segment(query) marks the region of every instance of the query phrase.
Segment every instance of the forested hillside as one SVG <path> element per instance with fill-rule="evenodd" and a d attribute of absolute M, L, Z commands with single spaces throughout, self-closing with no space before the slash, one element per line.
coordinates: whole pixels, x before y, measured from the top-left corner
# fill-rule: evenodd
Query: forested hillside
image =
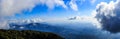
<path fill-rule="evenodd" d="M 16 30 L 0 30 L 0 39 L 65 39 L 55 34 L 47 32 L 34 31 L 28 30 L 24 30 L 20 31 Z"/>

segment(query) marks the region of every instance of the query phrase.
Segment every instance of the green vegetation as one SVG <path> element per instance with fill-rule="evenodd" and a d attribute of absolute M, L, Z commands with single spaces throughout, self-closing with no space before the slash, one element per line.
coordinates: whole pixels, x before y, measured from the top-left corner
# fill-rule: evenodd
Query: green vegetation
<path fill-rule="evenodd" d="M 46 32 L 33 31 L 29 30 L 24 30 L 20 31 L 16 30 L 0 30 L 0 39 L 65 39 L 55 34 Z"/>

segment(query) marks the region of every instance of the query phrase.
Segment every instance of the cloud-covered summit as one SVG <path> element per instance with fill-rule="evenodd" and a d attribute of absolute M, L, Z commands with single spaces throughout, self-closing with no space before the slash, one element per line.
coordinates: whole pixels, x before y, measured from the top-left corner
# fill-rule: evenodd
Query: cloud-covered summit
<path fill-rule="evenodd" d="M 114 33 L 120 32 L 120 21 L 119 23 L 120 19 L 120 1 L 118 0 L 115 2 L 111 1 L 110 3 L 102 2 L 101 3 L 97 5 L 97 9 L 96 10 L 97 14 L 96 17 L 98 20 L 102 25 L 102 27 L 103 29 L 111 32 Z"/>

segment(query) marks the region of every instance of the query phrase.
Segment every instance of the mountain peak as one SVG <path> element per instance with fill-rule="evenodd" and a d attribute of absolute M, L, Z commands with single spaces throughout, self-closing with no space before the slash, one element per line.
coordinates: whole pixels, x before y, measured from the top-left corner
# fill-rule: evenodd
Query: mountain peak
<path fill-rule="evenodd" d="M 80 16 L 76 16 L 68 19 L 71 20 L 77 20 L 82 18 Z"/>

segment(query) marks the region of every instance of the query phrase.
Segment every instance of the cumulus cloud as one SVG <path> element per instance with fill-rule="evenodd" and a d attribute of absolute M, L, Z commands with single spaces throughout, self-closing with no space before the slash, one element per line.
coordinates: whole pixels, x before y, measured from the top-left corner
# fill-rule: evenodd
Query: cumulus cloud
<path fill-rule="evenodd" d="M 76 3 L 76 0 L 71 0 L 69 4 L 71 8 L 72 9 L 76 11 L 78 11 L 78 7 Z"/>
<path fill-rule="evenodd" d="M 38 2 L 38 0 L 0 0 L 0 25 L 1 27 L 0 28 L 5 28 L 10 27 L 8 26 L 8 22 L 5 17 L 12 16 L 14 16 L 16 14 L 22 13 L 23 10 L 32 10 L 32 8 L 34 8 Z M 6 26 L 7 26 L 7 27 L 6 27 Z"/>
<path fill-rule="evenodd" d="M 85 3 L 83 2 L 91 2 L 89 3 L 93 4 L 97 1 L 95 0 L 71 0 L 69 3 L 70 8 L 75 11 L 76 11 L 80 10 L 78 8 L 78 4 L 82 4 L 81 5 Z M 77 3 L 78 2 L 80 3 Z"/>
<path fill-rule="evenodd" d="M 65 8 L 67 8 L 67 6 L 65 5 L 63 0 L 1 0 L 0 7 L 0 16 L 6 15 L 5 16 L 13 15 L 17 13 L 20 13 L 24 10 L 32 10 L 36 5 L 40 3 L 41 4 L 46 4 L 44 5 L 49 6 L 47 7 L 51 9 L 54 8 L 56 6 L 61 6 Z"/>
<path fill-rule="evenodd" d="M 40 3 L 45 4 L 47 6 L 48 6 L 49 9 L 52 9 L 56 6 L 61 6 L 66 9 L 67 7 L 64 2 L 63 0 L 40 0 Z"/>
<path fill-rule="evenodd" d="M 8 25 L 7 19 L 5 22 L 5 20 L 6 18 L 4 18 L 9 16 L 10 18 L 10 16 L 14 16 L 16 14 L 20 14 L 24 11 L 30 11 L 36 6 L 39 4 L 41 4 L 45 5 L 50 9 L 52 9 L 57 6 L 62 6 L 63 8 L 67 8 L 67 6 L 65 5 L 63 0 L 0 0 L 0 25 L 3 25 L 3 22 L 4 22 L 5 27 L 7 24 Z M 3 20 L 4 19 L 4 21 L 1 20 Z M 1 21 L 2 21 L 2 22 L 1 22 Z M 5 25 L 5 24 L 6 24 L 6 25 Z"/>
<path fill-rule="evenodd" d="M 101 3 L 97 5 L 96 12 L 97 12 L 96 17 L 98 20 L 102 25 L 102 27 L 103 29 L 111 32 L 114 33 L 120 32 L 120 21 L 119 23 L 120 19 L 120 1 L 118 0 L 115 2 L 111 1 L 110 3 L 102 2 Z"/>
<path fill-rule="evenodd" d="M 4 16 L 2 15 L 7 16 L 15 15 L 16 13 L 20 13 L 24 10 L 32 10 L 32 7 L 33 9 L 36 5 L 38 1 L 39 0 L 1 0 L 0 7 L 1 8 L 0 11 L 0 16 Z"/>

